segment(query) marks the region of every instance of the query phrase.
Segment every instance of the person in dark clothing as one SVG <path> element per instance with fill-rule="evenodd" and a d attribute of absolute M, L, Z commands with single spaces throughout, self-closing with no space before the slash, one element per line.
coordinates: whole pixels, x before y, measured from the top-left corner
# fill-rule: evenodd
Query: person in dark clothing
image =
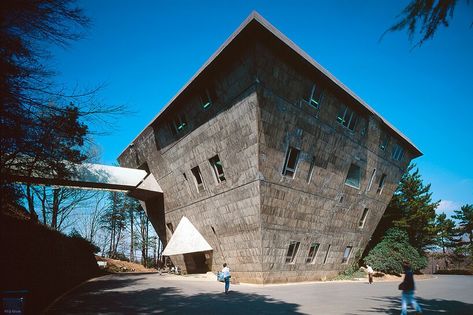
<path fill-rule="evenodd" d="M 399 289 L 402 290 L 402 302 L 401 307 L 402 305 L 401 315 L 407 315 L 407 304 L 411 304 L 414 309 L 415 309 L 417 314 L 422 314 L 422 310 L 420 306 L 417 302 L 414 296 L 414 292 L 415 288 L 413 273 L 410 263 L 406 261 L 403 262 L 403 267 L 405 275 L 403 282 L 399 285 Z"/>

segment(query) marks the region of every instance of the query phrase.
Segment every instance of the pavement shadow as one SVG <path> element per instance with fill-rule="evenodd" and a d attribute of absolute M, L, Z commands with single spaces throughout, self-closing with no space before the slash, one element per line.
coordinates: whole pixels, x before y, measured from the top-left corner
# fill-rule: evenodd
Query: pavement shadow
<path fill-rule="evenodd" d="M 45 314 L 155 314 L 159 313 L 170 314 L 189 314 L 193 315 L 204 314 L 303 314 L 297 311 L 299 305 L 285 302 L 262 295 L 243 293 L 231 290 L 228 295 L 221 293 L 203 293 L 191 295 L 184 295 L 180 289 L 172 286 L 141 290 L 132 289 L 133 283 L 141 279 L 138 277 L 134 279 L 125 279 L 90 282 L 80 288 L 64 298 L 48 310 Z"/>
<path fill-rule="evenodd" d="M 420 305 L 423 311 L 423 314 L 444 314 L 467 315 L 473 314 L 473 304 L 454 300 L 436 299 L 426 299 L 417 297 L 417 301 Z M 369 300 L 380 302 L 384 305 L 369 309 L 360 310 L 361 313 L 367 313 L 400 314 L 401 308 L 401 297 L 385 296 L 387 297 L 373 298 L 369 298 Z M 414 313 L 414 311 L 410 305 L 408 305 L 408 313 Z M 356 312 L 352 314 L 360 314 Z"/>

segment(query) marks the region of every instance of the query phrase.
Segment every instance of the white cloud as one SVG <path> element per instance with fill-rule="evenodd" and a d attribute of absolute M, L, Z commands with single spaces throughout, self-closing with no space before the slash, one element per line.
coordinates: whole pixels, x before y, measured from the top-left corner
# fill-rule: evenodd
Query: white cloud
<path fill-rule="evenodd" d="M 447 216 L 450 216 L 455 213 L 452 211 L 456 210 L 459 210 L 461 206 L 461 203 L 453 201 L 447 200 L 442 200 L 436 210 L 436 213 L 439 214 L 443 212 L 447 214 Z"/>

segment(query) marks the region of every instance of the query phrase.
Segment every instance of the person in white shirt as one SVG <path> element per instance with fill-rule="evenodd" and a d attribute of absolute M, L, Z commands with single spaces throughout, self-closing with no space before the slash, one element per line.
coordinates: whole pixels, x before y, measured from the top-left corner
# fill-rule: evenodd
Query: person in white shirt
<path fill-rule="evenodd" d="M 231 275 L 230 274 L 230 270 L 226 263 L 224 263 L 223 266 L 222 273 L 224 278 L 225 288 L 225 294 L 228 294 L 230 282 Z"/>
<path fill-rule="evenodd" d="M 370 284 L 374 283 L 373 282 L 373 274 L 374 272 L 371 266 L 367 265 L 367 269 L 366 269 L 368 273 L 369 283 Z"/>

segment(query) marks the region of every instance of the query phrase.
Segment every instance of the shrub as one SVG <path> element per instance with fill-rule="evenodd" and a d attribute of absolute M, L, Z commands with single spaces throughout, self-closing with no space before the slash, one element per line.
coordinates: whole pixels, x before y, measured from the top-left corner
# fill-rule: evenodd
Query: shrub
<path fill-rule="evenodd" d="M 427 265 L 427 259 L 423 256 L 413 247 L 409 243 L 408 233 L 398 228 L 391 228 L 386 233 L 382 240 L 374 247 L 364 259 L 365 264 L 371 265 L 373 269 L 386 273 L 393 274 L 399 274 L 403 272 L 402 264 L 403 260 L 410 261 L 413 271 L 417 271 L 426 267 Z"/>

